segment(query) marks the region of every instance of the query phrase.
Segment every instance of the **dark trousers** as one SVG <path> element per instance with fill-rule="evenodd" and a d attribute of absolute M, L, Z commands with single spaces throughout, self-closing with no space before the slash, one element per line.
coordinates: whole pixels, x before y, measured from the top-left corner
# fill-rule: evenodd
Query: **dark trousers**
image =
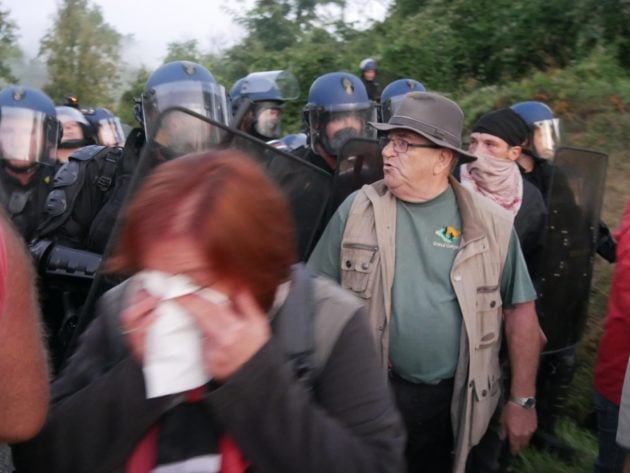
<path fill-rule="evenodd" d="M 453 434 L 451 424 L 450 407 L 453 390 L 453 379 L 444 380 L 436 385 L 422 384 L 416 384 L 407 381 L 390 371 L 390 382 L 396 401 L 407 431 L 408 438 L 405 453 L 409 473 L 449 473 L 452 467 Z"/>

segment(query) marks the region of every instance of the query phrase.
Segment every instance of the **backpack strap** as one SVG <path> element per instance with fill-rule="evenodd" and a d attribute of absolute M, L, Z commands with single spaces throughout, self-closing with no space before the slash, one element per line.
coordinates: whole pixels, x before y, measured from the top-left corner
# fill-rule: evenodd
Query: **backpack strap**
<path fill-rule="evenodd" d="M 48 235 L 63 225 L 67 223 L 69 233 L 74 235 L 77 223 L 72 221 L 72 215 L 77 197 L 87 183 L 88 166 L 95 165 L 100 169 L 94 183 L 96 188 L 105 194 L 112 184 L 121 152 L 119 148 L 112 148 L 96 145 L 90 145 L 73 152 L 69 159 L 56 173 L 53 180 L 53 189 L 49 194 L 46 201 L 46 217 L 37 231 L 40 236 Z"/>
<path fill-rule="evenodd" d="M 348 292 L 343 290 L 335 283 L 312 273 L 302 262 L 293 266 L 289 294 L 279 312 L 272 320 L 273 336 L 278 338 L 283 347 L 296 379 L 308 389 L 312 390 L 320 373 L 325 366 L 343 329 L 354 314 L 363 307 L 361 301 Z"/>
<path fill-rule="evenodd" d="M 314 353 L 315 349 L 314 332 L 313 275 L 301 262 L 293 267 L 291 277 L 291 288 L 279 312 L 272 320 L 272 326 L 274 334 L 280 341 L 285 350 L 287 358 L 291 364 L 295 378 L 310 388 L 312 384 L 312 377 L 314 369 Z"/>

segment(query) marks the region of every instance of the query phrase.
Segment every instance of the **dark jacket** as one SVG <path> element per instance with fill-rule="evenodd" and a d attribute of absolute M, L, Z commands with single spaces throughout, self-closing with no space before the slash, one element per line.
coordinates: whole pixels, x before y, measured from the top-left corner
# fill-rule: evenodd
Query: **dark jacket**
<path fill-rule="evenodd" d="M 527 180 L 523 179 L 523 193 L 521 205 L 515 217 L 514 225 L 528 269 L 530 276 L 535 283 L 540 276 L 542 251 L 544 247 L 547 227 L 547 207 L 539 190 Z"/>
<path fill-rule="evenodd" d="M 280 336 L 280 318 L 288 315 L 281 310 L 272 323 L 274 336 L 242 368 L 223 384 L 207 391 L 202 402 L 207 410 L 233 439 L 257 472 L 403 472 L 402 454 L 405 437 L 374 347 L 364 311 L 359 301 L 329 281 L 316 277 L 313 290 L 315 355 L 319 364 L 314 373 L 311 391 L 295 379 Z M 126 460 L 151 426 L 182 400 L 181 394 L 146 400 L 141 367 L 129 354 L 121 340 L 118 311 L 109 316 L 101 303 L 100 313 L 82 337 L 79 348 L 60 377 L 52 386 L 52 405 L 45 428 L 34 440 L 14 447 L 15 463 L 20 473 L 40 472 L 91 473 L 123 471 Z M 336 341 L 325 355 L 318 347 L 331 338 Z M 111 291 L 103 297 L 111 305 Z M 113 303 L 119 303 L 123 295 L 120 291 Z M 288 300 L 295 290 L 292 284 Z"/>

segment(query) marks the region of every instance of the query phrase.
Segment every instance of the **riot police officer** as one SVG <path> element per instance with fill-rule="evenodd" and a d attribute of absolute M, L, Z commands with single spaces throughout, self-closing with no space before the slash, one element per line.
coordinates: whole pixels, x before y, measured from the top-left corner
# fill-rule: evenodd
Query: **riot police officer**
<path fill-rule="evenodd" d="M 529 127 L 529 133 L 528 142 L 517 161 L 524 177 L 535 185 L 541 192 L 546 200 L 548 194 L 552 171 L 551 161 L 560 142 L 560 121 L 545 103 L 537 101 L 527 101 L 514 104 L 511 108 L 523 118 Z"/>
<path fill-rule="evenodd" d="M 395 113 L 405 94 L 411 92 L 418 92 L 426 90 L 423 84 L 414 79 L 408 78 L 404 79 L 398 79 L 388 84 L 383 90 L 381 95 L 380 120 L 383 123 L 387 123 L 390 117 Z"/>
<path fill-rule="evenodd" d="M 560 119 L 556 117 L 548 105 L 538 101 L 526 101 L 515 104 L 510 107 L 523 118 L 529 127 L 530 132 L 528 142 L 519 158 L 518 163 L 524 178 L 536 186 L 541 192 L 544 199 L 548 200 L 552 176 L 555 187 L 561 187 L 566 195 L 573 200 L 573 194 L 565 176 L 560 172 L 554 172 L 553 159 L 556 151 L 560 145 Z M 615 262 L 616 244 L 607 225 L 601 220 L 598 225 L 597 246 L 597 253 L 609 262 Z"/>
<path fill-rule="evenodd" d="M 592 269 L 592 250 L 596 249 L 608 261 L 614 261 L 616 244 L 604 222 L 599 222 L 598 236 L 592 234 L 594 225 L 582 223 L 589 212 L 585 204 L 577 201 L 563 166 L 555 164 L 554 159 L 560 144 L 560 121 L 546 104 L 538 101 L 526 101 L 514 104 L 511 108 L 522 117 L 529 127 L 529 136 L 518 162 L 523 177 L 539 189 L 547 206 L 550 220 L 543 256 L 542 272 L 538 282 L 537 312 L 549 342 L 541 356 L 537 380 L 539 426 L 533 441 L 570 458 L 575 452 L 556 435 L 555 426 L 565 402 L 569 387 L 577 366 L 576 349 L 585 321 L 588 298 L 575 289 L 583 278 L 588 286 Z M 581 169 L 572 173 L 586 181 L 591 177 L 587 171 Z M 563 278 L 566 273 L 571 280 L 572 290 L 562 290 L 569 282 Z M 597 237 L 597 245 L 591 249 L 593 239 Z"/>
<path fill-rule="evenodd" d="M 337 166 L 337 156 L 343 143 L 349 138 L 362 136 L 369 137 L 374 135 L 374 130 L 368 127 L 368 121 L 374 121 L 375 113 L 373 105 L 362 82 L 358 77 L 346 72 L 333 72 L 321 76 L 314 81 L 309 91 L 308 101 L 304 109 L 304 117 L 307 127 L 307 138 L 309 149 L 302 152 L 302 157 L 310 162 L 332 174 Z M 296 150 L 296 155 L 301 152 Z"/>
<path fill-rule="evenodd" d="M 121 124 L 119 118 L 112 113 L 109 109 L 101 107 L 95 108 L 90 107 L 82 110 L 83 114 L 94 130 L 95 139 L 98 144 L 111 147 L 120 147 L 124 145 L 125 141 L 125 135 Z"/>
<path fill-rule="evenodd" d="M 53 347 L 58 367 L 78 314 L 85 300 L 86 290 L 81 281 L 92 281 L 100 264 L 101 256 L 105 253 L 121 207 L 130 188 L 145 140 L 145 133 L 152 134 L 161 112 L 170 107 L 181 107 L 226 124 L 227 118 L 225 90 L 203 66 L 186 61 L 177 61 L 160 66 L 147 80 L 137 112 L 145 129 L 133 129 L 122 148 L 93 145 L 82 148 L 70 156 L 69 160 L 56 174 L 53 188 L 48 197 L 46 217 L 38 231 L 39 240 L 31 247 L 47 287 L 51 289 L 49 297 L 58 303 L 50 303 L 51 311 L 46 317 L 52 334 L 58 334 L 59 339 Z M 170 145 L 185 147 L 187 142 L 195 138 L 196 128 L 186 123 L 177 123 L 177 133 Z"/>
<path fill-rule="evenodd" d="M 8 212 L 9 216 L 24 238 L 28 241 L 35 235 L 35 231 L 42 217 L 45 200 L 51 186 L 56 153 L 61 131 L 57 118 L 54 104 L 48 96 L 39 90 L 28 87 L 10 86 L 0 92 L 0 202 Z"/>
<path fill-rule="evenodd" d="M 378 103 L 381 99 L 381 92 L 380 85 L 376 79 L 377 71 L 378 70 L 377 63 L 373 58 L 366 58 L 361 61 L 359 66 L 361 73 L 361 79 L 366 89 L 369 99 Z"/>
<path fill-rule="evenodd" d="M 299 89 L 296 78 L 289 71 L 267 71 L 252 73 L 236 81 L 232 87 L 229 94 L 231 102 L 233 118 L 232 126 L 264 141 L 275 140 L 281 136 L 282 114 L 282 107 L 285 102 L 296 98 L 299 94 Z"/>
<path fill-rule="evenodd" d="M 64 163 L 68 161 L 69 156 L 82 147 L 95 144 L 94 132 L 92 127 L 81 111 L 73 107 L 65 106 L 56 106 L 57 117 L 60 122 L 63 129 L 62 138 L 58 148 L 57 159 Z"/>

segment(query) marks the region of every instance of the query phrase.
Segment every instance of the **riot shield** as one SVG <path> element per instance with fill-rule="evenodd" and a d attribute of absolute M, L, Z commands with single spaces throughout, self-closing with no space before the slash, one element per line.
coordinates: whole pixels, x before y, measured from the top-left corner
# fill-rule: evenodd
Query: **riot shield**
<path fill-rule="evenodd" d="M 319 224 L 330 195 L 330 176 L 315 166 L 295 156 L 282 151 L 241 131 L 236 130 L 184 109 L 174 108 L 166 111 L 160 117 L 155 133 L 147 142 L 140 160 L 138 176 L 145 176 L 149 169 L 160 163 L 183 155 L 208 149 L 234 148 L 245 153 L 259 164 L 284 193 L 292 208 L 298 235 L 298 249 L 300 258 L 304 259 L 313 244 L 314 233 Z M 186 128 L 195 130 L 195 134 L 184 141 L 174 132 L 172 123 L 187 123 Z"/>
<path fill-rule="evenodd" d="M 353 192 L 359 189 L 365 184 L 370 184 L 383 178 L 383 162 L 380 148 L 377 140 L 366 138 L 349 138 L 341 147 L 337 160 L 337 166 L 333 180 L 333 192 L 331 197 L 330 212 L 334 212 L 341 203 Z"/>
<path fill-rule="evenodd" d="M 164 111 L 156 121 L 156 129 L 144 146 L 125 199 L 124 208 L 150 171 L 160 164 L 187 154 L 213 149 L 234 148 L 245 153 L 259 164 L 286 196 L 292 209 L 297 230 L 298 256 L 304 261 L 312 248 L 317 230 L 320 226 L 331 192 L 330 175 L 311 164 L 295 156 L 284 152 L 248 135 L 190 111 L 182 108 L 171 108 Z M 67 354 L 71 353 L 76 345 L 78 335 L 85 329 L 94 315 L 95 301 L 112 285 L 100 270 L 94 280 L 82 311 Z M 117 237 L 119 221 L 118 221 L 105 251 L 104 261 L 113 249 Z"/>
<path fill-rule="evenodd" d="M 538 283 L 539 298 L 537 302 L 537 309 L 542 329 L 549 340 L 544 349 L 546 353 L 557 351 L 574 345 L 580 340 L 586 324 L 591 280 L 600 214 L 603 198 L 607 166 L 607 155 L 589 150 L 570 148 L 559 148 L 554 161 L 554 168 L 548 200 L 548 228 L 543 252 L 541 277 Z"/>

